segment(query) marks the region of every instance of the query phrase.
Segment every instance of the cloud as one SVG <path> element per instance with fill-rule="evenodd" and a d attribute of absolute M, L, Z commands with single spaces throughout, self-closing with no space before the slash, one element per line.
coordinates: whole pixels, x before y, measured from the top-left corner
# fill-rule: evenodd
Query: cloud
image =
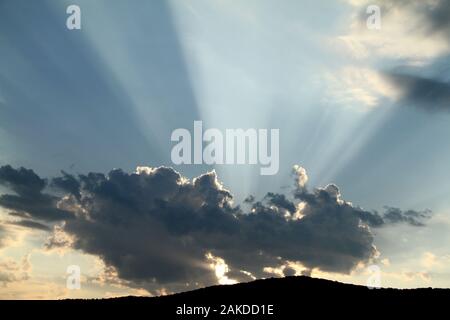
<path fill-rule="evenodd" d="M 424 110 L 433 112 L 438 111 L 450 111 L 450 83 L 431 78 L 426 78 L 414 75 L 401 74 L 391 72 L 385 74 L 386 78 L 401 91 L 401 104 L 414 106 Z"/>
<path fill-rule="evenodd" d="M 73 247 L 102 257 L 106 264 L 114 266 L 121 278 L 138 282 L 156 280 L 160 283 L 194 282 L 198 281 L 213 282 L 215 278 L 214 273 L 206 261 L 207 247 L 208 237 L 218 233 L 225 233 L 234 227 L 233 209 L 228 205 L 231 195 L 218 182 L 214 173 L 209 173 L 201 176 L 189 183 L 171 168 L 139 168 L 135 173 L 129 174 L 119 170 L 113 170 L 107 175 L 90 173 L 79 177 L 82 197 L 78 200 L 76 195 L 62 200 L 61 205 L 76 214 L 76 219 L 66 221 L 63 228 L 66 233 L 74 236 Z"/>
<path fill-rule="evenodd" d="M 24 237 L 27 233 L 25 232 L 21 232 L 10 223 L 10 221 L 6 221 L 2 219 L 0 221 L 0 250 L 3 249 L 8 249 L 8 248 L 20 246 Z"/>
<path fill-rule="evenodd" d="M 375 3 L 369 0 L 356 1 L 350 0 L 350 4 L 354 6 L 356 11 L 349 33 L 340 37 L 338 41 L 357 58 L 364 58 L 376 56 L 381 58 L 396 59 L 405 59 L 412 63 L 425 63 L 441 55 L 449 54 L 450 44 L 449 38 L 450 32 L 448 27 L 450 15 L 449 2 L 445 0 L 382 0 Z M 369 15 L 366 12 L 367 6 L 376 4 L 381 8 L 381 30 L 369 30 L 366 26 L 366 22 Z"/>
<path fill-rule="evenodd" d="M 450 2 L 446 0 L 380 0 L 375 3 L 369 0 L 347 0 L 353 13 L 348 31 L 331 40 L 331 45 L 346 62 L 346 66 L 327 72 L 324 77 L 329 89 L 325 97 L 326 102 L 360 107 L 364 110 L 393 103 L 414 106 L 427 110 L 437 111 L 450 109 L 449 98 L 449 84 L 445 71 L 450 53 Z M 381 30 L 372 30 L 366 26 L 369 15 L 366 8 L 371 5 L 378 5 L 381 11 Z M 420 72 L 421 76 L 402 74 L 386 70 L 413 69 L 419 68 L 413 71 Z M 444 60 L 441 66 L 434 64 L 440 60 Z"/>
<path fill-rule="evenodd" d="M 13 282 L 28 280 L 29 278 L 29 273 L 31 270 L 31 265 L 29 261 L 29 255 L 25 255 L 20 262 L 10 258 L 0 260 L 0 285 L 6 285 Z"/>
<path fill-rule="evenodd" d="M 342 199 L 339 188 L 335 184 L 330 184 L 323 188 L 318 188 L 311 192 L 303 188 L 296 190 L 294 197 L 302 201 L 301 216 L 311 217 L 312 213 L 317 215 L 322 214 L 324 218 L 334 218 L 338 215 L 345 217 L 355 217 L 364 223 L 368 226 L 376 228 L 385 226 L 389 224 L 404 223 L 414 226 L 425 226 L 424 221 L 430 218 L 431 214 L 431 210 L 418 211 L 412 210 L 402 211 L 401 209 L 386 206 L 383 214 L 376 211 L 368 211 Z"/>
<path fill-rule="evenodd" d="M 450 2 L 447 0 L 433 0 L 428 2 L 427 10 L 423 11 L 426 21 L 425 28 L 432 34 L 439 34 L 450 35 Z M 424 1 L 420 1 L 423 5 Z M 407 4 L 405 0 L 403 1 Z"/>
<path fill-rule="evenodd" d="M 440 255 L 442 254 L 436 254 L 432 252 L 424 252 L 421 257 L 420 261 L 420 265 L 427 269 L 425 271 L 436 274 L 437 273 L 443 273 L 448 272 L 448 266 L 450 262 L 450 255 L 448 254 Z"/>
<path fill-rule="evenodd" d="M 234 205 L 232 193 L 224 188 L 213 170 L 189 181 L 170 167 L 138 167 L 136 172 L 129 173 L 116 169 L 107 174 L 95 173 L 75 176 L 64 173 L 59 177 L 51 180 L 50 185 L 65 194 L 52 203 L 60 210 L 71 213 L 71 217 L 56 225 L 46 248 L 70 247 L 100 257 L 105 264 L 117 272 L 117 277 L 143 288 L 163 287 L 171 291 L 186 290 L 186 286 L 203 286 L 219 282 L 228 283 L 267 276 L 267 270 L 282 270 L 283 274 L 292 274 L 291 265 L 299 262 L 308 273 L 312 269 L 349 274 L 358 264 L 370 262 L 378 253 L 373 243 L 372 227 L 380 227 L 392 222 L 404 222 L 417 225 L 422 216 L 400 211 L 397 216 L 391 213 L 387 216 L 361 209 L 342 199 L 338 186 L 331 185 L 308 192 L 306 169 L 297 166 L 293 168 L 294 178 L 294 189 L 292 195 L 269 193 L 260 201 L 251 200 L 245 203 L 251 207 L 248 212 Z M 35 183 L 33 189 L 19 194 L 41 194 L 44 187 L 43 183 Z M 25 177 L 33 176 L 32 181 L 43 181 L 30 170 L 19 169 L 13 176 L 18 172 Z M 19 183 L 9 183 L 11 189 L 17 192 Z M 26 213 L 31 217 L 35 217 L 33 209 Z"/>
<path fill-rule="evenodd" d="M 24 219 L 26 220 L 22 220 L 11 222 L 10 223 L 10 224 L 24 227 L 39 230 L 46 231 L 50 231 L 51 229 L 50 227 L 44 224 L 34 221 Z"/>
<path fill-rule="evenodd" d="M 0 248 L 4 246 L 6 237 L 7 237 L 7 231 L 0 223 Z"/>
<path fill-rule="evenodd" d="M 31 218 L 47 221 L 54 221 L 68 219 L 72 217 L 72 213 L 57 208 L 56 203 L 58 198 L 48 194 L 42 193 L 47 184 L 46 180 L 42 179 L 31 170 L 23 168 L 15 169 L 8 165 L 0 167 L 0 185 L 3 185 L 15 192 L 15 195 L 5 194 L 0 196 L 0 206 L 13 211 L 12 214 L 16 216 Z"/>
<path fill-rule="evenodd" d="M 400 209 L 391 207 L 386 207 L 386 211 L 384 215 L 384 220 L 394 223 L 405 222 L 411 225 L 416 226 L 425 226 L 423 221 L 430 218 L 431 212 L 430 210 L 420 211 L 410 210 L 402 212 Z"/>
<path fill-rule="evenodd" d="M 66 171 L 61 171 L 62 176 L 52 179 L 51 186 L 52 187 L 56 188 L 69 193 L 76 197 L 78 200 L 80 197 L 80 182 L 71 175 L 65 172 Z"/>
<path fill-rule="evenodd" d="M 348 106 L 351 105 L 361 106 L 366 110 L 378 106 L 384 101 L 395 101 L 399 98 L 400 91 L 397 87 L 386 79 L 381 72 L 376 71 L 369 68 L 358 67 L 354 66 L 346 66 L 340 68 L 334 72 L 330 72 L 325 75 L 325 79 L 328 85 L 328 90 L 325 99 L 330 103 L 336 103 Z"/>
<path fill-rule="evenodd" d="M 294 212 L 296 211 L 296 207 L 294 203 L 293 202 L 288 200 L 286 196 L 283 194 L 277 194 L 270 192 L 265 196 L 265 198 L 269 204 L 274 206 L 280 209 L 284 209 L 288 212 Z"/>

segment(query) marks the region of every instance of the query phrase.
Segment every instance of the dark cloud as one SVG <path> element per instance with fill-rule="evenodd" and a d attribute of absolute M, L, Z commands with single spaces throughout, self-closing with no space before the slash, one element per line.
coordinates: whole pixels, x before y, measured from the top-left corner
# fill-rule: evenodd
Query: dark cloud
<path fill-rule="evenodd" d="M 288 276 L 295 276 L 296 274 L 296 270 L 291 267 L 287 267 L 283 269 L 283 275 L 287 277 Z"/>
<path fill-rule="evenodd" d="M 253 203 L 255 201 L 255 197 L 252 195 L 247 196 L 244 200 L 244 203 L 249 204 Z"/>
<path fill-rule="evenodd" d="M 113 170 L 107 175 L 93 173 L 75 178 L 80 186 L 72 197 L 66 197 L 61 204 L 66 210 L 72 210 L 77 218 L 66 222 L 63 230 L 75 238 L 74 247 L 89 253 L 101 256 L 107 264 L 116 267 L 120 277 L 137 282 L 154 280 L 164 284 L 182 282 L 215 282 L 214 276 L 205 259 L 207 253 L 223 258 L 229 266 L 231 274 L 237 274 L 243 270 L 257 277 L 264 276 L 263 267 L 284 265 L 288 261 L 299 261 L 307 267 L 338 272 L 348 272 L 360 262 L 369 260 L 376 252 L 369 228 L 360 224 L 360 218 L 348 203 L 345 210 L 334 208 L 332 212 L 311 207 L 305 208 L 304 218 L 299 218 L 295 203 L 282 194 L 268 193 L 263 200 L 254 203 L 249 214 L 231 205 L 232 195 L 220 185 L 214 172 L 207 173 L 189 182 L 173 169 L 161 167 L 140 169 L 135 173 L 129 174 L 119 170 Z"/>
<path fill-rule="evenodd" d="M 405 222 L 411 225 L 416 226 L 425 226 L 424 221 L 430 218 L 431 214 L 430 210 L 421 211 L 417 211 L 413 210 L 403 211 L 398 208 L 386 207 L 386 211 L 384 215 L 384 219 L 392 223 L 400 223 Z"/>
<path fill-rule="evenodd" d="M 430 78 L 424 78 L 419 76 L 395 73 L 386 73 L 386 78 L 398 88 L 399 88 L 402 94 L 402 99 L 401 103 L 406 105 L 415 106 L 421 109 L 429 111 L 450 111 L 450 83 Z"/>
<path fill-rule="evenodd" d="M 427 9 L 422 11 L 426 18 L 428 30 L 431 32 L 441 32 L 445 34 L 450 35 L 450 1 L 446 0 L 436 0 L 433 5 L 428 5 Z"/>
<path fill-rule="evenodd" d="M 61 171 L 62 176 L 52 179 L 51 186 L 55 188 L 69 193 L 76 197 L 78 200 L 80 197 L 80 182 L 73 176 L 69 174 L 64 171 Z"/>
<path fill-rule="evenodd" d="M 65 223 L 64 230 L 75 237 L 74 247 L 102 257 L 106 263 L 115 267 L 122 278 L 136 282 L 156 280 L 161 283 L 171 283 L 193 281 L 203 281 L 212 282 L 214 275 L 205 260 L 207 238 L 216 233 L 225 234 L 235 227 L 233 211 L 228 202 L 231 198 L 229 192 L 219 186 L 214 173 L 205 174 L 197 178 L 191 183 L 185 183 L 182 177 L 172 169 L 162 167 L 155 169 L 143 169 L 137 173 L 128 174 L 120 170 L 113 170 L 107 175 L 91 173 L 79 176 L 82 197 L 78 199 L 74 196 L 63 201 L 62 205 L 68 210 L 73 210 L 78 218 Z"/>
<path fill-rule="evenodd" d="M 268 200 L 268 201 L 270 205 L 273 205 L 279 208 L 282 208 L 290 212 L 295 212 L 296 210 L 295 204 L 291 201 L 287 199 L 287 197 L 283 194 L 277 194 L 270 192 L 264 198 Z"/>
<path fill-rule="evenodd" d="M 283 267 L 284 272 L 289 275 L 294 274 L 294 270 L 288 266 L 290 262 L 299 262 L 309 270 L 316 268 L 326 271 L 348 273 L 359 263 L 369 262 L 376 254 L 370 227 L 380 227 L 391 222 L 404 222 L 416 225 L 422 216 L 400 212 L 395 217 L 390 207 L 386 217 L 374 212 L 366 211 L 342 200 L 338 186 L 331 185 L 309 192 L 301 181 L 306 181 L 306 171 L 296 166 L 295 173 L 303 176 L 295 178 L 297 187 L 292 198 L 283 194 L 269 193 L 260 201 L 247 201 L 251 206 L 249 213 L 232 204 L 232 194 L 222 186 L 213 171 L 189 181 L 173 169 L 164 167 L 152 168 L 143 167 L 132 174 L 114 169 L 106 175 L 99 173 L 75 176 L 65 173 L 60 177 L 52 180 L 50 185 L 66 195 L 59 200 L 59 209 L 72 213 L 75 218 L 65 220 L 58 230 L 65 232 L 72 240 L 64 243 L 84 252 L 102 257 L 107 266 L 115 267 L 120 278 L 142 285 L 163 285 L 177 291 L 188 283 L 195 286 L 217 283 L 216 275 L 211 268 L 211 257 L 221 257 L 229 267 L 228 277 L 242 281 L 267 276 L 264 272 L 264 267 Z M 49 248 L 62 245 L 51 237 L 48 244 Z M 22 171 L 31 176 L 33 171 Z M 44 189 L 41 183 L 38 194 Z"/>
<path fill-rule="evenodd" d="M 72 213 L 59 209 L 56 205 L 59 198 L 42 192 L 47 184 L 46 180 L 42 179 L 31 170 L 23 168 L 15 169 L 8 165 L 0 167 L 0 185 L 3 185 L 15 192 L 15 195 L 6 194 L 0 195 L 0 206 L 13 211 L 13 215 L 15 215 L 48 221 L 53 221 L 69 219 L 73 216 Z"/>
<path fill-rule="evenodd" d="M 33 170 L 23 168 L 15 169 L 8 165 L 0 167 L 0 183 L 8 187 L 19 195 L 24 196 L 40 194 L 46 185 L 46 181 L 34 173 Z"/>
<path fill-rule="evenodd" d="M 34 229 L 45 231 L 50 231 L 51 229 L 50 227 L 46 225 L 35 221 L 29 220 L 18 220 L 20 221 L 11 222 L 10 224 L 24 227 Z"/>

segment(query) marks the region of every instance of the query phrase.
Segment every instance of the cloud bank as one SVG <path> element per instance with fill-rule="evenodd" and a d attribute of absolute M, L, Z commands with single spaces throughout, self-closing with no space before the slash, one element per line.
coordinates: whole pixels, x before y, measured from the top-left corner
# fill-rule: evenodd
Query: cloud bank
<path fill-rule="evenodd" d="M 139 285 L 162 285 L 177 291 L 181 287 L 210 285 L 218 282 L 218 272 L 210 266 L 222 264 L 221 278 L 242 281 L 268 276 L 264 269 L 283 267 L 290 275 L 292 268 L 285 267 L 292 262 L 300 263 L 306 270 L 317 269 L 330 272 L 349 273 L 358 265 L 370 262 L 377 254 L 371 229 L 391 223 L 402 222 L 421 227 L 429 213 L 387 208 L 385 213 L 364 210 L 342 199 L 339 188 L 332 184 L 309 192 L 306 185 L 308 179 L 305 168 L 295 166 L 293 172 L 293 189 L 291 194 L 268 193 L 260 202 L 249 196 L 242 207 L 234 205 L 232 193 L 225 189 L 213 170 L 189 181 L 170 167 L 139 167 L 132 174 L 116 169 L 107 174 L 91 173 L 76 176 L 63 172 L 62 176 L 46 181 L 27 168 L 0 167 L 0 182 L 16 194 L 0 196 L 0 204 L 11 211 L 12 216 L 25 217 L 15 224 L 44 230 L 53 225 L 54 233 L 47 242 L 47 248 L 69 247 L 100 257 L 107 265 L 117 270 L 118 277 Z M 57 195 L 51 195 L 44 192 L 46 186 Z"/>

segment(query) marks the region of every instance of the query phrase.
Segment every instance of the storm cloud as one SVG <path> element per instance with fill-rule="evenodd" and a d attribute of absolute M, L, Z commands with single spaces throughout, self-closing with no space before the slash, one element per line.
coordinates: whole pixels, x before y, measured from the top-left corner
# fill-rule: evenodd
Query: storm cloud
<path fill-rule="evenodd" d="M 296 166 L 294 170 L 294 187 L 290 195 L 269 193 L 258 202 L 253 197 L 246 202 L 249 211 L 234 205 L 232 193 L 223 187 L 214 171 L 189 180 L 170 167 L 139 167 L 131 174 L 118 169 L 110 171 L 107 175 L 100 173 L 74 176 L 63 172 L 62 176 L 51 180 L 47 185 L 63 194 L 58 200 L 47 204 L 50 211 L 67 213 L 72 218 L 64 219 L 55 230 L 64 232 L 71 241 L 58 242 L 55 237 L 50 237 L 46 247 L 68 246 L 100 257 L 106 265 L 116 268 L 119 277 L 140 285 L 158 284 L 174 288 L 179 284 L 200 286 L 217 283 L 217 276 L 211 266 L 211 259 L 222 259 L 228 266 L 227 277 L 240 281 L 267 276 L 263 268 L 287 266 L 289 262 L 300 262 L 307 270 L 316 269 L 333 272 L 349 273 L 360 263 L 370 262 L 377 255 L 371 228 L 380 227 L 393 222 L 401 222 L 419 226 L 425 215 L 411 211 L 404 212 L 390 208 L 383 214 L 359 208 L 342 199 L 338 187 L 332 184 L 309 192 L 306 186 L 307 176 L 303 168 Z M 16 202 L 32 196 L 40 200 L 47 182 L 30 170 L 4 167 L 1 181 L 18 194 Z M 20 224 L 36 228 L 30 221 L 47 217 L 41 210 L 36 210 L 27 204 L 23 211 L 32 219 L 23 220 Z M 293 270 L 285 268 L 287 273 L 292 274 Z M 30 187 L 23 186 L 29 180 Z"/>

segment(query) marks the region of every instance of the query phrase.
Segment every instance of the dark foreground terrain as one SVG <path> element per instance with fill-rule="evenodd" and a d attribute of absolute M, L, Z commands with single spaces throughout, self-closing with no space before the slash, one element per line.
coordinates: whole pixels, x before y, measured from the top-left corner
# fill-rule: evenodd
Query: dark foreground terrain
<path fill-rule="evenodd" d="M 147 319 L 298 319 L 325 316 L 329 317 L 344 316 L 348 318 L 407 316 L 430 315 L 439 312 L 440 316 L 446 318 L 450 305 L 450 290 L 429 288 L 408 290 L 390 289 L 370 289 L 366 287 L 344 284 L 337 282 L 306 277 L 288 277 L 283 278 L 259 280 L 252 282 L 226 286 L 216 286 L 168 296 L 148 298 L 138 297 L 129 297 L 110 299 L 88 300 L 32 301 L 13 301 L 0 303 L 0 309 L 12 308 L 15 315 L 30 312 L 44 318 L 87 317 L 111 314 L 127 319 L 141 318 Z M 205 307 L 209 309 L 207 316 Z"/>

